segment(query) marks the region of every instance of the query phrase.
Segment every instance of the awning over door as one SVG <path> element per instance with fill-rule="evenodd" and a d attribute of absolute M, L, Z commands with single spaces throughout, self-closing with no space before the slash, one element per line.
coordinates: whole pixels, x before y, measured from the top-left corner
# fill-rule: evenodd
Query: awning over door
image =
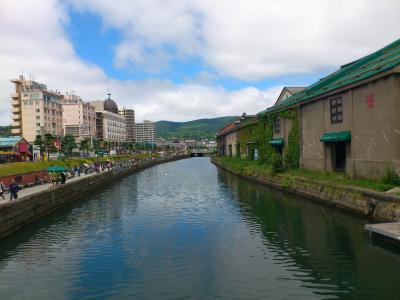
<path fill-rule="evenodd" d="M 321 142 L 328 143 L 337 142 L 350 141 L 351 139 L 351 131 L 342 131 L 340 132 L 331 132 L 323 134 L 323 135 L 320 139 Z"/>
<path fill-rule="evenodd" d="M 273 139 L 270 141 L 268 142 L 272 145 L 279 145 L 277 146 L 282 145 L 284 144 L 284 139 L 282 138 L 275 138 L 277 139 Z"/>

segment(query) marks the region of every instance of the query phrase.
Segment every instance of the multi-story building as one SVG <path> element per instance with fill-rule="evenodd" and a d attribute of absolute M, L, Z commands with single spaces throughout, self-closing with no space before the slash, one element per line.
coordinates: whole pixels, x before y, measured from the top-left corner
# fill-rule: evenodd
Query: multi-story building
<path fill-rule="evenodd" d="M 79 96 L 72 94 L 67 94 L 62 98 L 63 113 L 63 117 L 64 133 L 73 135 L 78 142 L 84 139 L 89 139 L 96 138 L 96 116 L 95 107 L 89 103 L 83 101 Z"/>
<path fill-rule="evenodd" d="M 96 135 L 98 139 L 109 142 L 114 142 L 118 143 L 121 142 L 126 141 L 126 131 L 125 118 L 118 113 L 118 106 L 110 97 L 106 100 L 94 101 L 88 102 L 95 107 L 96 117 Z"/>
<path fill-rule="evenodd" d="M 12 132 L 13 135 L 23 136 L 28 142 L 32 143 L 37 135 L 44 135 L 49 133 L 56 137 L 59 137 L 63 135 L 63 121 L 62 123 L 63 114 L 61 101 L 62 95 L 56 91 L 48 90 L 46 85 L 30 80 L 26 80 L 22 75 L 17 79 L 12 79 L 11 82 L 15 84 L 15 92 L 11 94 L 12 102 L 12 111 L 13 115 Z"/>
<path fill-rule="evenodd" d="M 143 123 L 136 123 L 136 142 L 141 143 L 149 143 L 154 144 L 155 142 L 155 134 L 156 126 L 154 122 L 148 120 L 144 120 Z"/>
<path fill-rule="evenodd" d="M 129 142 L 133 142 L 134 144 L 136 140 L 135 125 L 135 113 L 133 109 L 121 108 L 119 110 L 119 115 L 123 116 L 125 118 L 126 128 L 126 140 Z"/>

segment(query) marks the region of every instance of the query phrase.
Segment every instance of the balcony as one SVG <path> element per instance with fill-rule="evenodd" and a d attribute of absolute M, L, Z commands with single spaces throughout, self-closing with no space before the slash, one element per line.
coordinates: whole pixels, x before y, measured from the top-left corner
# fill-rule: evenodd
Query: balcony
<path fill-rule="evenodd" d="M 14 98 L 19 98 L 19 93 L 12 93 L 10 94 L 11 98 L 16 99 Z"/>
<path fill-rule="evenodd" d="M 20 113 L 21 111 L 21 107 L 17 106 L 18 107 L 13 107 L 12 109 L 12 113 L 16 114 L 14 113 Z"/>
<path fill-rule="evenodd" d="M 20 106 L 21 102 L 19 100 L 13 99 L 11 102 L 12 105 L 15 106 Z"/>
<path fill-rule="evenodd" d="M 13 121 L 17 121 L 21 120 L 22 116 L 21 118 L 21 114 L 16 114 L 14 115 L 13 115 L 12 119 Z"/>
<path fill-rule="evenodd" d="M 11 131 L 13 135 L 22 134 L 22 132 L 20 128 L 12 128 Z"/>

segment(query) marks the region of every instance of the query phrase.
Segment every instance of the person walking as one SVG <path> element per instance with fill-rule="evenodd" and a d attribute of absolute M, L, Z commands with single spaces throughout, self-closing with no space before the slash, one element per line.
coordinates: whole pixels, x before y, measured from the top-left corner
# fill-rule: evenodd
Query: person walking
<path fill-rule="evenodd" d="M 5 189 L 3 183 L 4 182 L 0 182 L 0 195 L 3 199 L 4 200 L 5 199 L 4 195 Z"/>
<path fill-rule="evenodd" d="M 10 202 L 14 198 L 15 200 L 18 199 L 18 192 L 20 189 L 20 188 L 17 182 L 15 181 L 17 180 L 12 180 L 14 181 L 10 184 L 9 188 L 10 192 Z"/>
<path fill-rule="evenodd" d="M 61 184 L 65 184 L 66 180 L 66 174 L 65 176 L 64 172 L 61 172 L 60 176 Z"/>

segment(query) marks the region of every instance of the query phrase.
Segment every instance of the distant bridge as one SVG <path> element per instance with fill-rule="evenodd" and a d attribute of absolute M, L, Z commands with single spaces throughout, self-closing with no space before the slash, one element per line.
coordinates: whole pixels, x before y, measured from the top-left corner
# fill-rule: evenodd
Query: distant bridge
<path fill-rule="evenodd" d="M 207 149 L 195 149 L 191 151 L 190 154 L 191 157 L 198 157 L 209 156 L 211 155 L 211 151 Z"/>

